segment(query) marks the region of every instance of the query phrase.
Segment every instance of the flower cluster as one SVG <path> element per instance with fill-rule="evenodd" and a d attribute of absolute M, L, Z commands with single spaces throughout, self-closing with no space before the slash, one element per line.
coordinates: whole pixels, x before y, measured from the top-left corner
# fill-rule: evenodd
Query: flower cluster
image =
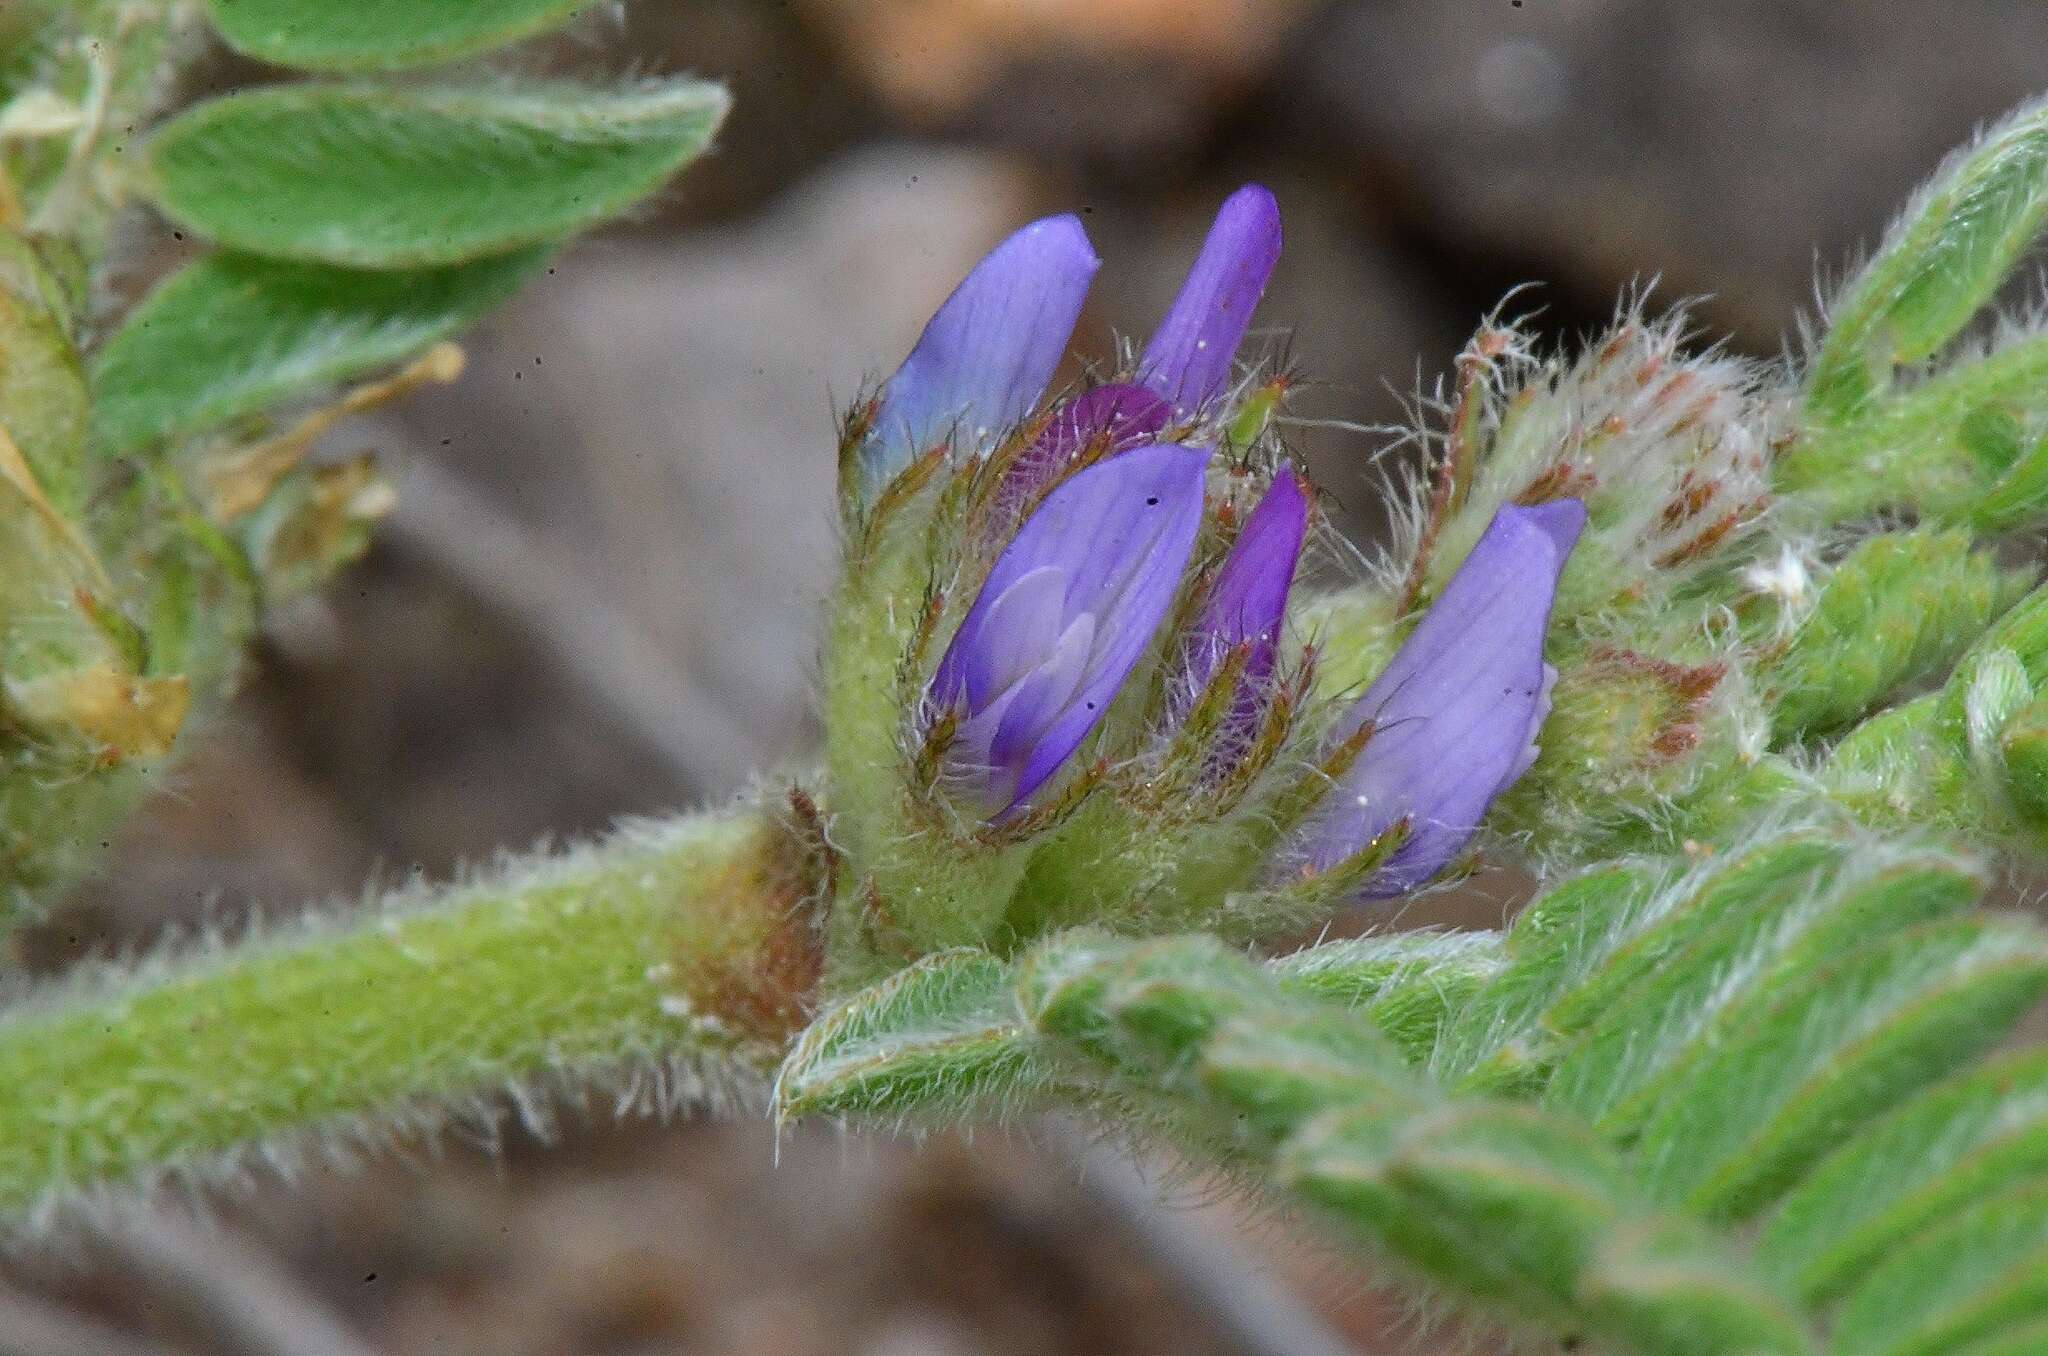
<path fill-rule="evenodd" d="M 1100 384 L 1048 396 L 1099 262 L 1077 218 L 1062 215 L 1026 225 L 990 253 L 939 308 L 906 361 L 849 425 L 843 466 L 855 550 L 844 607 L 874 620 L 836 640 L 827 685 L 888 691 L 897 711 L 895 757 L 841 738 L 832 763 L 839 781 L 904 769 L 902 798 L 834 797 L 855 807 L 851 835 L 875 857 L 939 836 L 954 851 L 1016 856 L 1021 883 L 1064 898 L 1315 889 L 1319 896 L 1398 893 L 1425 883 L 1458 857 L 1494 798 L 1529 766 L 1549 696 L 1543 637 L 1558 577 L 1586 519 L 1575 498 L 1502 508 L 1390 664 L 1362 694 L 1338 705 L 1308 700 L 1317 648 L 1288 625 L 1300 560 L 1322 526 L 1313 494 L 1259 415 L 1285 386 L 1242 371 L 1237 356 L 1282 244 L 1277 204 L 1266 189 L 1250 185 L 1228 198 L 1171 307 L 1132 364 Z M 925 896 L 947 872 L 907 863 L 896 892 Z M 866 885 L 887 907 L 886 866 Z M 1201 862 L 1211 878 L 1190 880 L 1188 862 Z"/>

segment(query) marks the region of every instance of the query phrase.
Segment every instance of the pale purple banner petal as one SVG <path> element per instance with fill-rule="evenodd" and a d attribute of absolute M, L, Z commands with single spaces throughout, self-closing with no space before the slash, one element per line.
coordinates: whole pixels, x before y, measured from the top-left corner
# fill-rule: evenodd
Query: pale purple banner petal
<path fill-rule="evenodd" d="M 978 452 L 1024 417 L 1044 392 L 1065 353 L 1098 261 L 1079 219 L 1069 214 L 1042 219 L 1016 231 L 978 263 L 930 319 L 914 349 L 884 387 L 863 462 L 869 489 L 884 482 L 916 456 L 950 438 L 957 452 Z"/>
<path fill-rule="evenodd" d="M 1241 188 L 1222 204 L 1202 249 L 1176 297 L 1142 354 L 1136 379 L 1168 399 L 1181 416 L 1195 413 L 1228 388 L 1238 350 L 1280 254 L 1282 239 L 1278 205 L 1270 191 L 1256 184 Z"/>
<path fill-rule="evenodd" d="M 1547 710 L 1551 673 L 1543 659 L 1543 645 L 1558 577 L 1586 519 L 1578 500 L 1562 500 L 1536 507 L 1507 506 L 1499 512 L 1396 656 L 1332 733 L 1344 740 L 1370 720 L 1375 728 L 1354 766 L 1335 784 L 1296 850 L 1297 859 L 1318 869 L 1336 866 L 1404 817 L 1410 820 L 1410 835 L 1366 889 L 1370 896 L 1394 895 L 1421 885 L 1449 864 L 1467 842 L 1491 804 L 1533 761 L 1534 740 Z"/>

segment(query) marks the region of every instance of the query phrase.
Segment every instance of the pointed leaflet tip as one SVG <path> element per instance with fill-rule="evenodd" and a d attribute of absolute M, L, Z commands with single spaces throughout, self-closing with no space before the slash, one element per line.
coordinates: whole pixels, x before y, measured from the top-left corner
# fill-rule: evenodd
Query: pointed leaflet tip
<path fill-rule="evenodd" d="M 1165 396 L 1181 415 L 1197 411 L 1228 387 L 1238 349 L 1280 254 L 1282 237 L 1278 204 L 1269 190 L 1255 184 L 1238 189 L 1220 208 L 1202 249 L 1177 295 L 1143 352 L 1136 380 Z"/>
<path fill-rule="evenodd" d="M 1347 859 L 1404 816 L 1412 819 L 1412 832 L 1367 888 L 1371 896 L 1395 895 L 1426 882 L 1458 854 L 1491 804 L 1533 761 L 1535 736 L 1547 711 L 1551 672 L 1543 660 L 1543 643 L 1559 574 L 1586 521 L 1582 503 L 1569 499 L 1534 507 L 1504 506 L 1385 670 L 1333 731 L 1333 740 L 1346 739 L 1370 719 L 1375 731 L 1351 769 L 1332 788 L 1295 850 L 1307 865 L 1323 870 Z"/>
<path fill-rule="evenodd" d="M 1050 493 L 1002 552 L 939 663 L 928 692 L 934 709 L 954 712 L 959 721 L 946 755 L 948 781 L 990 819 L 1012 811 L 1054 774 L 1105 713 L 1172 605 L 1203 514 L 1205 449 L 1150 444 L 1112 457 L 1073 475 Z"/>
<path fill-rule="evenodd" d="M 932 316 L 914 348 L 883 389 L 864 459 L 865 484 L 871 492 L 921 453 L 951 436 L 958 451 L 978 452 L 1024 417 L 1040 397 L 1063 357 L 1099 261 L 1078 219 L 1070 214 L 1043 219 L 1019 229 L 983 258 Z"/>

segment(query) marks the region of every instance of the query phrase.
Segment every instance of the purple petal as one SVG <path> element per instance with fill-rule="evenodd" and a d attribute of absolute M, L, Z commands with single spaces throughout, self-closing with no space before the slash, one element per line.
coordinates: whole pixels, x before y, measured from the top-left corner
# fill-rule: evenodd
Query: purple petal
<path fill-rule="evenodd" d="M 1270 191 L 1258 185 L 1246 185 L 1225 201 L 1195 262 L 1170 308 L 1145 348 L 1136 379 L 1169 399 L 1180 415 L 1194 413 L 1228 386 L 1237 352 L 1281 251 L 1281 227 L 1277 203 Z"/>
<path fill-rule="evenodd" d="M 1187 687 L 1196 692 L 1206 685 L 1224 656 L 1238 644 L 1251 644 L 1244 677 L 1247 688 L 1261 688 L 1274 667 L 1277 641 L 1306 528 L 1308 504 L 1291 469 L 1282 468 L 1250 516 L 1219 570 L 1195 626 L 1195 638 L 1190 650 Z"/>
<path fill-rule="evenodd" d="M 1489 806 L 1533 761 L 1535 736 L 1547 711 L 1551 672 L 1542 660 L 1543 643 L 1559 573 L 1586 520 L 1582 503 L 1568 499 L 1530 508 L 1503 506 L 1394 659 L 1332 733 L 1346 739 L 1370 719 L 1376 727 L 1360 758 L 1332 790 L 1300 847 L 1305 863 L 1319 869 L 1337 865 L 1403 817 L 1411 818 L 1410 836 L 1375 879 L 1367 893 L 1382 897 L 1415 888 L 1444 868 L 1464 846 Z"/>
<path fill-rule="evenodd" d="M 1063 357 L 1099 261 L 1077 217 L 1065 215 L 1039 220 L 1016 231 L 980 261 L 931 318 L 911 353 L 884 388 L 865 460 L 869 487 L 882 484 L 916 456 L 950 436 L 962 452 L 977 452 L 1025 416 L 1040 397 Z"/>
<path fill-rule="evenodd" d="M 1072 476 L 1052 491 L 1002 552 L 938 665 L 930 687 L 932 702 L 961 716 L 949 757 L 950 771 L 991 817 L 1010 811 L 1047 781 L 1101 718 L 1171 607 L 1203 514 L 1206 449 L 1151 444 L 1107 459 Z"/>

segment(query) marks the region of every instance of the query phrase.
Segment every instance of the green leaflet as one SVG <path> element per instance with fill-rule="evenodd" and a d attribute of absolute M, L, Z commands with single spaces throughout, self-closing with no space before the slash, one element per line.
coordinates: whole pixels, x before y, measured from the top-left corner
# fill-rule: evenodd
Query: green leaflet
<path fill-rule="evenodd" d="M 1831 1350 L 1843 1356 L 1950 1356 L 1965 1342 L 2001 1335 L 2001 1329 L 2048 1320 L 2048 1186 L 2039 1183 L 1999 1199 L 1980 1203 L 1890 1256 L 1867 1274 L 1839 1308 Z"/>
<path fill-rule="evenodd" d="M 589 0 L 462 0 L 458 3 L 421 3 L 417 0 L 209 0 L 210 17 L 223 38 L 239 51 L 262 60 L 308 69 L 339 70 L 392 69 L 449 60 L 500 46 L 556 25 L 586 6 Z"/>
<path fill-rule="evenodd" d="M 1746 1030 L 1759 1012 L 1767 1011 L 1786 993 L 1838 956 L 1872 937 L 1968 908 L 1982 890 L 1979 878 L 1953 859 L 1931 855 L 1886 863 L 1859 879 L 1816 877 L 1757 897 L 1750 908 L 1713 919 L 1684 952 L 1642 982 L 1560 1060 L 1550 1084 L 1548 1101 L 1585 1115 L 1607 1134 L 1626 1139 L 1699 1062 Z"/>
<path fill-rule="evenodd" d="M 1526 1079 L 1535 1056 L 1530 1029 L 1540 1014 L 1635 934 L 1671 897 L 1657 893 L 1665 873 L 1646 863 L 1596 869 L 1561 883 L 1530 904 L 1514 919 L 1506 938 L 1507 965 L 1452 1016 L 1431 1060 L 1432 1072 L 1454 1087 L 1464 1081 L 1496 1091 Z"/>
<path fill-rule="evenodd" d="M 167 215 L 234 248 L 281 258 L 387 270 L 456 263 L 571 234 L 629 207 L 705 149 L 730 103 L 722 87 L 696 81 L 669 81 L 620 92 L 544 87 L 515 92 L 319 84 L 270 87 L 216 99 L 181 114 L 156 133 L 146 149 L 147 192 Z"/>
<path fill-rule="evenodd" d="M 2048 988 L 2048 947 L 2036 929 L 2013 921 L 1972 917 L 1938 920 L 1885 935 L 1817 970 L 1776 1006 L 1749 1018 L 1743 1031 L 1697 1063 L 1642 1127 L 1635 1153 L 1656 1193 L 1715 1218 L 1743 1218 L 1768 1204 L 1857 1126 L 1996 1043 Z"/>
<path fill-rule="evenodd" d="M 1491 932 L 1441 933 L 1414 932 L 1339 940 L 1279 957 L 1266 967 L 1286 989 L 1355 1009 L 1370 1020 L 1414 1063 L 1430 1057 L 1450 1016 L 1462 1008 L 1503 966 L 1501 937 Z"/>
<path fill-rule="evenodd" d="M 1545 1015 L 1543 1024 L 1563 1038 L 1573 1038 L 1597 1026 L 1627 991 L 1653 977 L 1719 919 L 1748 912 L 1759 898 L 1774 892 L 1797 892 L 1813 885 L 1817 873 L 1840 861 L 1840 847 L 1819 836 L 1795 836 L 1763 843 L 1724 865 L 1716 864 L 1699 885 L 1673 887 L 1645 914 L 1640 924 L 1587 979 L 1561 995 Z"/>
<path fill-rule="evenodd" d="M 1418 1109 L 1422 1102 L 1408 1079 L 1402 1077 L 1377 1031 L 1342 1013 L 1304 1008 L 1226 1018 L 1215 1025 L 1195 1074 L 1202 1090 L 1231 1112 L 1228 1124 L 1235 1137 L 1252 1140 L 1267 1152 L 1305 1120 L 1331 1105 L 1362 1101 L 1374 1105 L 1383 1116 Z M 1173 1002 L 1172 995 L 1158 995 L 1156 1001 Z"/>
<path fill-rule="evenodd" d="M 40 270 L 0 281 L 0 424 L 15 443 L 44 495 L 57 511 L 75 520 L 90 490 L 84 462 L 88 414 L 85 382 L 79 358 L 65 330 L 65 317 L 50 305 L 51 297 L 39 287 L 47 275 Z M 14 235 L 3 235 L 0 242 L 26 252 L 27 245 Z"/>
<path fill-rule="evenodd" d="M 1811 1345 L 1796 1314 L 1696 1224 L 1653 1210 L 1612 1148 L 1583 1125 L 1532 1106 L 1445 1096 L 1409 1067 L 1362 1016 L 1285 993 L 1274 977 L 1207 937 L 1125 942 L 1090 934 L 1066 934 L 1039 945 L 1021 964 L 1016 994 L 1028 1028 L 1096 1067 L 1092 1102 L 1122 1098 L 1135 1088 L 1154 1095 L 1160 1120 L 1266 1172 L 1432 1285 L 1532 1326 L 1610 1349 L 1662 1354 L 1801 1352 Z"/>
<path fill-rule="evenodd" d="M 1764 669 L 1764 684 L 1771 698 L 1774 730 L 1781 740 L 1825 732 L 1858 719 L 1900 686 L 1945 670 L 1994 617 L 2001 593 L 1998 571 L 1988 554 L 1975 552 L 1967 531 L 1919 531 L 1877 534 L 1858 544 L 1827 578 L 1813 607 L 1785 648 Z"/>
<path fill-rule="evenodd" d="M 1813 361 L 1807 385 L 1807 411 L 1817 422 L 1837 422 L 1856 415 L 1889 383 L 1892 367 L 1925 360 L 1951 340 L 2004 281 L 2048 214 L 2048 104 L 2025 105 L 1950 160 L 1908 207 L 1882 246 L 1833 305 L 1829 328 Z"/>
<path fill-rule="evenodd" d="M 1829 1299 L 1867 1273 L 1896 1248 L 1966 1206 L 2009 1189 L 2014 1182 L 2048 1172 L 2048 1050 L 2034 1050 L 1997 1060 L 1929 1089 L 1839 1148 L 1785 1199 L 1762 1232 L 1758 1254 L 1767 1267 L 1808 1298 Z"/>
<path fill-rule="evenodd" d="M 1617 1334 L 1620 1349 L 1647 1352 L 1798 1351 L 1810 1344 L 1794 1311 L 1769 1285 L 1729 1261 L 1708 1235 L 1687 1223 L 1655 1219 L 1627 1222 L 1609 1230 L 1580 1276 L 1576 1299 L 1598 1326 Z"/>
<path fill-rule="evenodd" d="M 1721 990 L 1724 969 L 1759 964 L 1754 954 L 1803 903 L 1820 895 L 1845 859 L 1843 847 L 1818 839 L 1795 838 L 1762 846 L 1711 877 L 1696 892 L 1652 926 L 1546 1014 L 1543 1023 L 1561 1036 L 1560 1053 L 1546 1091 L 1546 1103 L 1602 1125 L 1609 1113 L 1697 1034 L 1709 1004 Z"/>
<path fill-rule="evenodd" d="M 1058 1086 L 1062 1069 L 1024 1029 L 1012 993 L 1011 964 L 974 947 L 936 952 L 843 1001 L 816 1020 L 787 1057 L 778 1080 L 776 1109 L 784 1120 L 813 1115 L 900 1116 L 960 1116 L 1006 1107 L 1031 1094 Z M 1425 1053 L 1443 1016 L 1490 970 L 1497 940 L 1488 933 L 1408 934 L 1343 941 L 1296 952 L 1267 967 L 1285 990 L 1361 1012 L 1412 1055 Z M 1350 1053 L 1350 1046 L 1317 1050 L 1317 1032 L 1304 1030 L 1298 1053 L 1307 1062 Z"/>
<path fill-rule="evenodd" d="M 280 401 L 397 361 L 467 326 L 510 294 L 545 263 L 547 250 L 535 249 L 463 266 L 414 272 L 369 273 L 224 254 L 201 260 L 175 275 L 135 308 L 96 356 L 91 369 L 97 432 L 112 453 L 197 431 L 261 411 Z"/>
<path fill-rule="evenodd" d="M 1026 1039 L 1010 989 L 1010 965 L 986 951 L 962 948 L 930 954 L 874 986 L 854 994 L 813 1023 L 787 1056 L 777 1080 L 775 1105 L 779 1120 L 811 1115 L 963 1115 L 1006 1102 L 1047 1083 L 1054 1075 L 1045 1054 Z"/>
<path fill-rule="evenodd" d="M 2024 1322 L 2007 1330 L 1950 1350 L 1947 1356 L 2037 1356 L 2048 1349 L 2048 1318 L 2037 1322 Z"/>
<path fill-rule="evenodd" d="M 1276 1160 L 1275 1177 L 1318 1203 L 1374 1219 L 1398 1252 L 1429 1274 L 1452 1276 L 1475 1294 L 1539 1315 L 1568 1331 L 1576 1317 L 1573 1299 L 1577 1277 L 1590 1261 L 1596 1241 L 1619 1222 L 1618 1199 L 1626 1194 L 1620 1167 L 1585 1129 L 1523 1107 L 1483 1103 L 1451 1104 L 1411 1118 L 1392 1118 L 1380 1107 L 1346 1107 L 1307 1124 Z M 1483 1244 L 1476 1236 L 1489 1220 L 1503 1225 Z"/>

